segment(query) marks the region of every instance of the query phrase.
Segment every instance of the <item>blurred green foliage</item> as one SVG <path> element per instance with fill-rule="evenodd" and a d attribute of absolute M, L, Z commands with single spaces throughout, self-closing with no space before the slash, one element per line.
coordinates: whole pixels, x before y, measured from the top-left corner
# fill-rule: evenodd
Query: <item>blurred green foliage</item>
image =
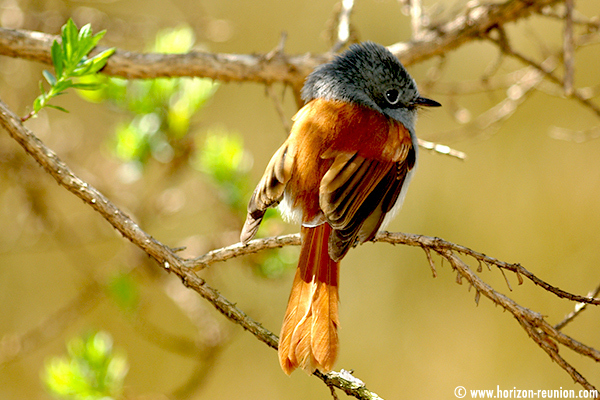
<path fill-rule="evenodd" d="M 55 357 L 48 361 L 42 374 L 42 378 L 49 392 L 60 399 L 86 400 L 107 400 L 121 398 L 124 379 L 128 371 L 128 365 L 124 354 L 114 351 L 112 338 L 106 332 L 98 332 L 71 339 L 67 345 L 67 356 Z"/>
<path fill-rule="evenodd" d="M 133 312 L 137 310 L 140 302 L 140 293 L 138 283 L 131 274 L 121 272 L 117 272 L 108 281 L 107 289 L 110 296 L 115 302 L 120 309 L 126 312 Z"/>
<path fill-rule="evenodd" d="M 214 128 L 207 132 L 201 145 L 202 150 L 195 159 L 194 166 L 211 178 L 213 182 L 221 188 L 221 198 L 229 207 L 243 218 L 245 215 L 250 183 L 249 170 L 251 166 L 251 158 L 245 150 L 242 136 L 230 133 L 222 129 Z"/>
<path fill-rule="evenodd" d="M 201 78 L 162 78 L 143 80 L 127 80 L 99 75 L 86 77 L 86 82 L 97 85 L 99 90 L 80 92 L 81 96 L 90 101 L 99 103 L 107 101 L 130 115 L 128 119 L 117 124 L 113 141 L 110 146 L 112 152 L 119 160 L 134 167 L 138 178 L 143 176 L 144 168 L 153 160 L 166 164 L 181 160 L 189 162 L 192 167 L 206 175 L 217 188 L 220 200 L 242 222 L 245 217 L 247 204 L 253 185 L 249 172 L 252 162 L 251 156 L 245 149 L 241 135 L 219 127 L 196 127 L 193 121 L 195 116 L 204 109 L 218 89 L 218 84 L 209 79 Z M 186 53 L 196 45 L 193 30 L 185 25 L 177 28 L 160 31 L 148 51 L 162 53 Z M 263 257 L 257 257 L 256 269 L 259 274 L 269 277 L 277 276 L 294 262 L 284 251 L 265 252 Z M 124 282 L 117 282 L 115 297 L 120 305 L 126 307 L 126 286 L 118 286 Z M 271 211 L 266 214 L 261 229 L 262 233 L 271 231 L 269 219 L 278 214 Z"/>
<path fill-rule="evenodd" d="M 191 128 L 194 115 L 204 108 L 208 101 L 212 98 L 218 87 L 218 83 L 206 78 L 162 78 L 143 80 L 127 80 L 97 75 L 86 78 L 86 82 L 93 84 L 101 84 L 98 90 L 81 92 L 82 97 L 90 101 L 97 102 L 109 101 L 114 105 L 132 115 L 128 121 L 120 123 L 116 128 L 113 149 L 115 156 L 124 162 L 131 163 L 141 170 L 153 159 L 166 164 L 175 158 L 184 157 L 189 154 L 189 146 L 188 137 L 194 133 Z M 158 33 L 153 45 L 147 49 L 152 52 L 167 53 L 184 53 L 191 50 L 195 42 L 193 31 L 187 25 L 178 28 L 164 30 Z"/>
<path fill-rule="evenodd" d="M 240 135 L 218 128 L 211 128 L 206 133 L 197 147 L 202 149 L 194 160 L 193 166 L 209 177 L 219 188 L 219 195 L 224 204 L 243 221 L 246 215 L 248 202 L 253 184 L 249 173 L 252 163 L 251 155 L 245 150 L 243 140 Z M 284 271 L 297 263 L 297 250 L 289 247 L 265 252 L 257 256 L 254 260 L 255 271 L 263 277 L 274 278 L 281 276 Z M 272 225 L 275 220 L 278 225 L 281 220 L 275 209 L 269 209 L 265 215 L 259 231 L 259 236 L 272 234 Z"/>
<path fill-rule="evenodd" d="M 88 59 L 87 54 L 94 48 L 104 35 L 105 31 L 92 35 L 91 25 L 87 24 L 79 30 L 71 18 L 62 28 L 61 35 L 61 42 L 54 40 L 51 49 L 51 56 L 55 74 L 44 69 L 43 75 L 50 87 L 48 91 L 44 91 L 42 81 L 40 87 L 41 94 L 34 100 L 33 110 L 25 119 L 30 118 L 38 113 L 43 107 L 50 107 L 67 112 L 64 108 L 49 104 L 50 100 L 63 93 L 70 88 L 76 88 L 80 90 L 98 90 L 101 82 L 94 82 L 93 78 L 100 69 L 104 67 L 110 56 L 115 52 L 114 48 L 105 50 Z M 73 78 L 80 78 L 76 83 Z"/>

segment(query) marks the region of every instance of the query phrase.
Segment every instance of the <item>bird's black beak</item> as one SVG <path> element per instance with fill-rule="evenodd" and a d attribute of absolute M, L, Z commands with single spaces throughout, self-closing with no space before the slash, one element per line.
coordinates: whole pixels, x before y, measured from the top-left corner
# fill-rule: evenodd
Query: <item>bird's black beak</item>
<path fill-rule="evenodd" d="M 437 102 L 437 101 L 422 97 L 418 97 L 414 102 L 415 105 L 421 107 L 439 107 L 442 105 L 441 104 Z"/>

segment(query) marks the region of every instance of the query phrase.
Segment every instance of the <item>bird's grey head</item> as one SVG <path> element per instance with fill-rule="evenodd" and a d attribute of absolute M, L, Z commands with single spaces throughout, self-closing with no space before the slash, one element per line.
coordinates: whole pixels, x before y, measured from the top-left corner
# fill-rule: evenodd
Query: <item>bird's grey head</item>
<path fill-rule="evenodd" d="M 302 90 L 302 97 L 306 102 L 318 98 L 343 101 L 363 105 L 379 112 L 404 124 L 409 130 L 414 131 L 417 110 L 418 106 L 439 106 L 438 102 L 420 97 L 417 87 L 415 82 L 400 62 L 391 52 L 381 45 L 371 42 L 351 45 L 348 50 L 337 56 L 330 62 L 319 66 L 309 75 Z"/>

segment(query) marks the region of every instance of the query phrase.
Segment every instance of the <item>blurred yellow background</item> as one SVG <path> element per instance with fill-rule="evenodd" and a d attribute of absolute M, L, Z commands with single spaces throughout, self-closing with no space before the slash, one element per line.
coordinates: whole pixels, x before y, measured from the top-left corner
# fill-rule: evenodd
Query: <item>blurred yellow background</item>
<path fill-rule="evenodd" d="M 578 143 L 556 140 L 549 135 L 554 126 L 581 131 L 598 125 L 598 117 L 574 101 L 535 91 L 496 132 L 461 131 L 453 116 L 457 109 L 466 109 L 474 118 L 506 97 L 505 89 L 451 97 L 433 87 L 422 93 L 445 105 L 421 114 L 416 131 L 421 138 L 449 145 L 469 155 L 465 162 L 423 150 L 404 207 L 387 230 L 437 236 L 508 262 L 518 262 L 544 280 L 569 292 L 585 295 L 600 283 L 600 140 Z M 350 251 L 341 268 L 341 352 L 335 369 L 351 369 L 370 389 L 386 399 L 454 398 L 454 388 L 460 385 L 468 389 L 581 389 L 527 335 L 514 318 L 482 297 L 477 307 L 467 285 L 458 286 L 451 268 L 436 258 L 438 277 L 433 279 L 424 253 L 420 249 L 369 243 Z M 53 182 L 5 133 L 0 138 L 0 338 L 7 347 L 13 335 L 27 332 L 75 298 L 91 274 L 102 280 L 107 274 L 142 255 L 87 206 Z M 70 15 L 80 25 L 91 22 L 94 30 L 108 29 L 101 44 L 141 52 L 159 29 L 187 24 L 196 32 L 197 43 L 215 53 L 265 53 L 275 48 L 283 31 L 287 32 L 286 54 L 321 53 L 330 49 L 324 34 L 336 1 L 186 1 L 1 1 L 0 20 L 2 26 L 56 33 Z M 139 334 L 131 318 L 105 298 L 58 336 L 0 368 L 0 399 L 48 399 L 39 375 L 48 357 L 65 353 L 65 341 L 90 329 L 102 329 L 112 334 L 116 347 L 126 351 L 130 367 L 126 382 L 127 397 L 161 398 L 186 383 L 197 367 L 195 361 L 159 347 Z M 203 399 L 330 399 L 329 389 L 320 381 L 299 371 L 289 378 L 280 371 L 275 352 L 193 296 L 188 300 L 216 320 L 227 341 L 199 386 L 184 398 Z M 121 114 L 105 106 L 88 103 L 72 92 L 58 100 L 70 113 L 47 110 L 26 124 L 72 168 L 126 211 L 165 200 L 144 197 L 145 189 L 132 185 L 131 191 L 112 191 L 117 161 L 111 161 L 106 145 Z M 177 176 L 179 206 L 140 225 L 157 239 L 172 247 L 186 245 L 199 255 L 220 239 L 220 246 L 235 243 L 240 226 L 228 219 L 203 175 L 191 169 Z M 241 135 L 253 157 L 252 180 L 257 183 L 270 157 L 285 137 L 281 120 L 263 85 L 252 83 L 223 83 L 201 117 L 202 126 L 218 126 Z M 237 306 L 272 331 L 278 334 L 292 278 L 293 270 L 274 280 L 254 275 L 242 258 L 212 266 L 200 275 Z M 410 39 L 410 20 L 393 0 L 358 0 L 351 20 L 361 39 L 388 45 Z M 0 98 L 22 116 L 36 97 L 43 64 L 4 57 L 0 59 Z M 526 281 L 521 287 L 514 276 L 507 274 L 513 290 L 509 291 L 499 270 L 482 271 L 481 278 L 522 305 L 544 314 L 550 323 L 557 323 L 575 307 Z M 507 27 L 511 45 L 538 61 L 561 46 L 562 22 L 535 17 Z M 494 45 L 479 40 L 448 54 L 440 81 L 444 84 L 478 80 L 499 55 Z M 163 284 L 147 279 L 140 290 L 145 317 L 171 334 L 193 338 L 195 329 L 166 294 Z M 599 310 L 591 308 L 566 328 L 564 332 L 593 347 L 600 347 Z M 600 58 L 597 44 L 577 52 L 575 85 L 599 85 Z M 594 384 L 600 384 L 599 366 L 563 347 L 560 354 Z M 408 67 L 417 83 L 425 82 L 437 59 Z M 576 8 L 586 16 L 598 15 L 597 0 L 581 0 Z M 465 2 L 437 1 L 447 18 Z M 498 69 L 501 76 L 523 66 L 507 58 Z M 283 104 L 288 119 L 296 112 L 290 90 Z M 299 231 L 297 226 L 285 226 L 285 233 Z M 162 180 L 161 165 L 155 166 L 157 177 Z M 284 88 L 275 84 L 274 92 L 279 95 Z M 153 273 L 165 275 L 156 265 Z"/>

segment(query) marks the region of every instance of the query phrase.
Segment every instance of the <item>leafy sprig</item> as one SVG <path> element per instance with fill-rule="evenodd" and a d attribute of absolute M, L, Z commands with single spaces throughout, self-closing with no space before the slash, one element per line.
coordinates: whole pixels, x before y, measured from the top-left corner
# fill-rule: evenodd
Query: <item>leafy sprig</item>
<path fill-rule="evenodd" d="M 102 331 L 74 338 L 68 342 L 67 347 L 68 355 L 54 357 L 47 361 L 45 368 L 42 374 L 42 378 L 49 392 L 57 398 L 67 400 L 111 400 L 122 398 L 123 383 L 128 371 L 128 366 L 125 354 L 114 349 L 111 336 L 107 333 Z"/>
<path fill-rule="evenodd" d="M 40 87 L 41 94 L 34 100 L 32 112 L 21 119 L 24 121 L 34 116 L 45 106 L 67 112 L 64 108 L 48 103 L 55 97 L 62 94 L 69 88 L 75 88 L 83 90 L 95 90 L 99 87 L 97 82 L 81 82 L 72 80 L 76 78 L 81 78 L 95 74 L 106 65 L 109 57 L 114 53 L 115 49 L 111 48 L 103 51 L 92 57 L 87 57 L 91 51 L 104 36 L 105 30 L 92 35 L 91 25 L 87 24 L 78 30 L 73 20 L 69 19 L 66 24 L 62 27 L 60 44 L 56 39 L 51 48 L 51 56 L 55 74 L 47 70 L 43 70 L 43 75 L 50 87 L 46 93 L 41 80 Z"/>

